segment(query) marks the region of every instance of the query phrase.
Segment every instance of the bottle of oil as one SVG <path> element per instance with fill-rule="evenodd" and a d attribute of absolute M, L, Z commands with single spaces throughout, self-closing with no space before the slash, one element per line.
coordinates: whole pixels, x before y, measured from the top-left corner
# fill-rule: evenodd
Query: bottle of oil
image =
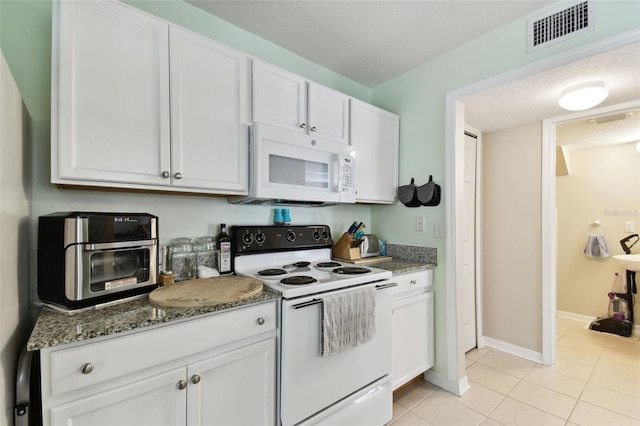
<path fill-rule="evenodd" d="M 226 275 L 231 274 L 231 237 L 227 234 L 226 225 L 225 223 L 220 223 L 220 230 L 216 238 L 216 248 L 218 252 L 219 259 L 218 260 L 218 270 L 221 275 Z"/>

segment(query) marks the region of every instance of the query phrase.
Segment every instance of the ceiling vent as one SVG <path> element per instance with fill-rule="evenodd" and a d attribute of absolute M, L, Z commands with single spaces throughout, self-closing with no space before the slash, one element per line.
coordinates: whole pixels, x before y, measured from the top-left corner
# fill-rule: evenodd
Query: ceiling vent
<path fill-rule="evenodd" d="M 594 23 L 593 9 L 591 3 L 587 1 L 580 1 L 571 6 L 556 10 L 528 21 L 528 54 L 541 48 L 546 47 L 571 38 L 592 30 L 595 28 Z"/>

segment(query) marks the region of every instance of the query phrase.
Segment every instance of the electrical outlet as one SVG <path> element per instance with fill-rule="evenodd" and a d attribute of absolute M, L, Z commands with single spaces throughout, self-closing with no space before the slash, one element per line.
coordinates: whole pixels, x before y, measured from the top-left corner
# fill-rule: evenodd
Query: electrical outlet
<path fill-rule="evenodd" d="M 437 238 L 444 238 L 444 228 L 442 223 L 434 223 L 433 227 L 434 237 Z"/>
<path fill-rule="evenodd" d="M 630 233 L 635 232 L 635 222 L 633 221 L 625 221 L 624 233 L 625 232 Z"/>
<path fill-rule="evenodd" d="M 424 232 L 425 230 L 425 217 L 415 217 L 415 228 L 416 232 Z"/>

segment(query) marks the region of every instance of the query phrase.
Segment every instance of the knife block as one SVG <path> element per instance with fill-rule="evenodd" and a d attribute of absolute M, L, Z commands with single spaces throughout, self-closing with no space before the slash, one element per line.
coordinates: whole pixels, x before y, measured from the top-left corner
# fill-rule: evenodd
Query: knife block
<path fill-rule="evenodd" d="M 336 258 L 350 260 L 357 260 L 361 258 L 360 253 L 360 247 L 352 247 L 355 241 L 350 234 L 344 233 L 332 249 L 332 256 Z"/>

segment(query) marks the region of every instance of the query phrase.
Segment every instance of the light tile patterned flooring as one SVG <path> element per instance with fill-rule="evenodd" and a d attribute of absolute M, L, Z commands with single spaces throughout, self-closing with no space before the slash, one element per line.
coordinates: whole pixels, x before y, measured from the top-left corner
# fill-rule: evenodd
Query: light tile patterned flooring
<path fill-rule="evenodd" d="M 425 381 L 419 382 L 395 397 L 391 426 L 484 425 L 526 425 L 609 426 L 640 425 L 640 343 L 636 336 L 628 338 L 587 330 L 584 323 L 557 318 L 557 359 L 555 365 L 547 367 L 489 348 L 475 349 L 466 354 L 467 375 L 472 389 L 459 397 Z"/>

